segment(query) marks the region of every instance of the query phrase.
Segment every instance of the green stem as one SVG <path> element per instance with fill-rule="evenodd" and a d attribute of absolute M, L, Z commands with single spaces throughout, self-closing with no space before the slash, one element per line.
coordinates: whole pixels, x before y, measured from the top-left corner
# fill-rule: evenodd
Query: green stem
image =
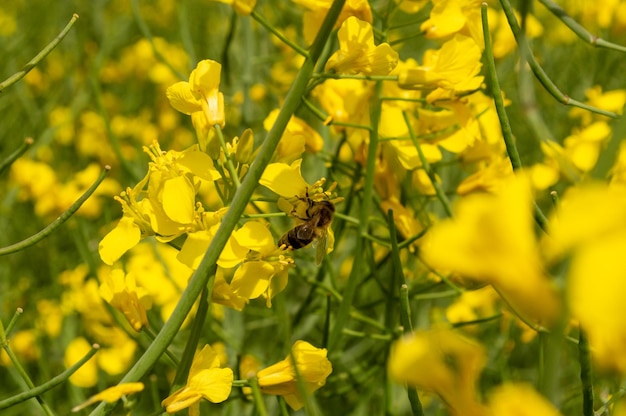
<path fill-rule="evenodd" d="M 39 396 L 49 390 L 64 382 L 90 359 L 94 356 L 100 346 L 93 345 L 91 350 L 77 362 L 66 370 L 40 386 L 34 387 L 34 386 L 29 390 L 13 396 L 7 399 L 0 401 L 0 409 L 5 409 L 34 397 Z"/>
<path fill-rule="evenodd" d="M 10 254 L 22 250 L 35 244 L 42 240 L 52 233 L 57 229 L 75 213 L 82 205 L 95 191 L 100 184 L 104 179 L 110 169 L 109 165 L 105 167 L 95 182 L 86 190 L 84 194 L 54 221 L 42 230 L 22 241 L 0 249 L 0 256 Z"/>
<path fill-rule="evenodd" d="M 280 32 L 272 25 L 261 15 L 254 10 L 253 10 L 250 16 L 254 19 L 264 27 L 270 32 L 280 39 L 280 40 L 291 48 L 296 52 L 306 58 L 309 58 L 309 53 L 298 45 L 294 43 Z"/>
<path fill-rule="evenodd" d="M 504 104 L 502 93 L 497 76 L 490 35 L 487 14 L 487 3 L 482 3 L 481 8 L 481 13 L 485 46 L 485 52 L 488 72 L 488 76 L 491 86 L 491 90 L 499 120 L 501 125 L 502 133 L 508 155 L 514 171 L 522 168 L 521 159 L 518 152 Z M 548 222 L 546 216 L 534 201 L 534 214 L 535 220 L 543 230 L 546 230 Z M 534 59 L 530 53 L 526 53 L 529 59 Z M 519 37 L 521 29 L 517 32 Z M 502 4 L 507 0 L 501 0 Z M 516 41 L 520 41 L 516 35 Z"/>
<path fill-rule="evenodd" d="M 185 80 L 187 77 L 170 64 L 170 63 L 160 52 L 157 48 L 154 42 L 154 39 L 148 25 L 146 23 L 142 18 L 137 0 L 131 0 L 131 6 L 135 20 L 140 30 L 144 36 L 149 42 L 151 46 L 154 56 L 166 66 L 177 77 L 181 80 Z"/>
<path fill-rule="evenodd" d="M 592 46 L 597 47 L 601 47 L 615 50 L 621 52 L 626 52 L 626 47 L 605 40 L 591 33 L 567 14 L 559 5 L 549 0 L 539 0 L 546 8 L 560 20 L 581 39 Z"/>
<path fill-rule="evenodd" d="M 579 107 L 598 114 L 613 118 L 618 118 L 617 114 L 588 105 L 571 98 L 560 91 L 560 90 L 548 76 L 543 69 L 537 62 L 524 36 L 515 16 L 513 8 L 508 0 L 500 0 L 501 5 L 519 48 L 524 50 L 531 68 L 533 72 L 539 81 L 550 94 L 558 101 L 565 105 L 569 105 Z M 483 32 L 488 29 L 484 25 L 487 18 L 483 18 Z M 486 10 L 486 3 L 482 7 Z M 485 45 L 485 52 L 487 49 L 487 45 Z"/>
<path fill-rule="evenodd" d="M 344 4 L 345 0 L 335 0 L 326 17 L 310 50 L 310 58 L 305 61 L 285 99 L 283 106 L 273 126 L 260 149 L 256 159 L 235 194 L 230 207 L 198 268 L 191 278 L 188 285 L 171 315 L 169 319 L 162 328 L 155 340 L 123 378 L 120 383 L 136 381 L 143 377 L 154 365 L 174 338 L 197 298 L 204 287 L 208 287 L 207 297 L 211 299 L 214 279 L 214 274 L 210 273 L 237 224 L 256 188 L 264 170 L 270 161 L 288 122 L 300 103 L 316 61 Z M 101 404 L 90 414 L 94 416 L 104 414 L 105 405 Z"/>
<path fill-rule="evenodd" d="M 12 85 L 21 79 L 37 65 L 42 60 L 56 47 L 67 34 L 79 17 L 75 12 L 68 23 L 55 39 L 51 42 L 43 49 L 19 71 L 0 83 L 0 93 L 7 87 Z"/>
<path fill-rule="evenodd" d="M 582 387 L 583 407 L 582 416 L 594 416 L 594 393 L 592 379 L 592 369 L 589 345 L 586 335 L 582 328 L 580 327 L 578 349 L 579 353 L 580 373 Z"/>
<path fill-rule="evenodd" d="M 253 378 L 248 380 L 250 388 L 251 387 L 253 399 L 258 416 L 266 416 L 268 415 L 262 395 L 259 386 L 257 378 Z"/>
<path fill-rule="evenodd" d="M 448 217 L 452 217 L 453 215 L 452 209 L 449 201 L 436 176 L 434 171 L 425 156 L 421 148 L 421 146 L 413 130 L 413 128 L 408 118 L 406 111 L 403 111 L 403 117 L 409 133 L 409 135 L 416 149 L 423 168 L 427 174 L 435 190 L 437 197 L 440 201 Z"/>
<path fill-rule="evenodd" d="M 379 98 L 382 94 L 382 82 L 378 81 L 374 92 L 370 119 L 372 129 L 370 132 L 364 182 L 362 203 L 359 218 L 358 235 L 354 252 L 357 256 L 364 252 L 365 244 L 365 237 L 368 233 L 369 225 L 369 217 L 373 199 L 374 177 L 378 147 L 378 126 L 380 121 L 381 109 L 381 102 Z M 354 298 L 357 286 L 362 277 L 364 263 L 363 259 L 355 258 L 353 267 L 349 276 L 348 280 L 336 319 L 330 334 L 329 345 L 329 350 L 333 351 L 338 348 L 343 330 L 347 322 Z"/>
<path fill-rule="evenodd" d="M 4 331 L 3 337 L 1 339 L 0 337 L 0 342 L 6 342 L 6 338 L 5 337 L 9 335 L 11 332 L 18 319 L 23 313 L 24 312 L 22 308 L 17 308 L 11 320 Z"/>
<path fill-rule="evenodd" d="M 220 126 L 216 124 L 214 127 L 216 132 L 216 137 L 217 137 L 221 147 L 224 154 L 225 161 L 226 167 L 230 175 L 231 180 L 237 190 L 241 185 L 238 175 L 232 162 L 231 155 L 226 145 L 222 130 Z M 226 178 L 223 179 L 226 180 Z"/>
<path fill-rule="evenodd" d="M 21 146 L 17 149 L 3 161 L 0 164 L 0 175 L 16 160 L 25 153 L 27 149 L 31 147 L 34 141 L 31 137 L 25 139 Z"/>

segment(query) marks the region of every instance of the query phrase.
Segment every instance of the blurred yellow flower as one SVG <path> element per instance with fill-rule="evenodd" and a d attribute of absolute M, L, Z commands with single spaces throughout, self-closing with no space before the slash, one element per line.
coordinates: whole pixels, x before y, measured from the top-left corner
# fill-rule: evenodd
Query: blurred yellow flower
<path fill-rule="evenodd" d="M 481 50 L 473 39 L 463 35 L 457 34 L 441 46 L 440 50 L 429 50 L 424 53 L 422 66 L 415 68 L 408 68 L 399 73 L 398 83 L 401 88 L 416 89 L 430 89 L 434 90 L 427 95 L 427 102 L 433 102 L 440 99 L 451 99 L 460 93 L 476 90 L 481 86 L 484 77 L 479 75 L 482 66 L 481 59 Z"/>
<path fill-rule="evenodd" d="M 148 322 L 146 312 L 151 306 L 151 300 L 146 291 L 142 288 L 136 286 L 135 277 L 131 274 L 126 275 L 123 270 L 118 269 L 114 269 L 104 282 L 100 285 L 99 292 L 104 299 L 113 307 L 120 311 L 124 315 L 128 322 L 135 331 L 139 331 L 144 327 L 148 327 Z"/>
<path fill-rule="evenodd" d="M 259 371 L 257 375 L 259 386 L 263 393 L 282 396 L 290 407 L 296 411 L 304 406 L 304 399 L 298 385 L 298 375 L 304 383 L 309 394 L 325 385 L 327 377 L 332 373 L 332 366 L 327 357 L 327 350 L 318 348 L 305 341 L 298 340 L 293 345 L 291 354 L 282 361 Z M 297 370 L 297 376 L 294 366 L 294 359 Z"/>
<path fill-rule="evenodd" d="M 389 44 L 385 43 L 375 46 L 373 31 L 371 24 L 352 16 L 345 20 L 338 32 L 339 46 L 339 51 L 335 52 L 329 59 L 326 65 L 326 70 L 334 70 L 340 74 L 388 75 L 396 66 L 398 62 L 398 56 L 397 52 L 393 50 Z"/>
<path fill-rule="evenodd" d="M 213 403 L 219 403 L 225 401 L 230 394 L 234 377 L 233 372 L 230 368 L 220 368 L 220 362 L 218 356 L 209 345 L 205 345 L 202 349 L 195 354 L 189 373 L 186 385 L 175 392 L 162 401 L 162 406 L 165 407 L 167 413 L 175 413 L 186 408 L 190 408 L 190 413 L 194 407 L 198 412 L 199 401 L 203 398 Z"/>
<path fill-rule="evenodd" d="M 70 376 L 69 380 L 73 385 L 81 387 L 91 387 L 95 386 L 98 380 L 98 371 L 96 357 L 92 357 L 85 363 L 74 373 Z M 92 348 L 91 344 L 88 343 L 86 339 L 79 337 L 71 341 L 66 348 L 64 358 L 65 365 L 69 367 L 74 364 L 86 355 Z"/>
<path fill-rule="evenodd" d="M 572 316 L 580 321 L 580 328 L 588 334 L 592 355 L 599 367 L 616 371 L 626 375 L 626 327 L 622 315 L 626 285 L 626 265 L 623 260 L 626 247 L 626 195 L 618 188 L 614 188 L 602 183 L 587 183 L 570 189 L 563 196 L 558 210 L 551 216 L 549 233 L 544 237 L 543 246 L 547 258 L 553 263 L 570 257 L 567 297 Z"/>
<path fill-rule="evenodd" d="M 104 401 L 109 403 L 113 403 L 125 396 L 143 391 L 144 387 L 143 383 L 139 382 L 132 383 L 124 383 L 108 388 L 93 396 L 83 403 L 72 408 L 72 412 L 77 412 L 92 404 L 100 401 Z"/>
<path fill-rule="evenodd" d="M 561 414 L 549 401 L 534 390 L 530 385 L 519 383 L 506 383 L 490 391 L 489 396 L 489 406 L 490 414 L 494 416 L 560 416 Z"/>
<path fill-rule="evenodd" d="M 479 416 L 486 415 L 485 409 L 477 400 L 476 384 L 486 361 L 484 348 L 479 344 L 448 329 L 435 329 L 437 330 L 418 331 L 393 343 L 388 364 L 389 377 L 399 383 L 404 383 L 417 388 L 436 393 L 448 407 L 452 415 L 463 416 Z"/>
<path fill-rule="evenodd" d="M 499 292 L 515 309 L 532 318 L 550 322 L 556 318 L 560 308 L 555 290 L 545 274 L 534 233 L 534 226 L 532 214 L 532 197 L 527 179 L 523 177 L 514 177 L 502 184 L 499 194 L 479 194 L 467 196 L 461 199 L 456 207 L 454 218 L 442 221 L 434 226 L 427 234 L 422 242 L 423 258 L 430 265 L 440 270 L 457 273 L 479 282 L 492 284 Z"/>
<path fill-rule="evenodd" d="M 303 17 L 303 35 L 307 43 L 311 44 L 319 31 L 322 23 L 332 4 L 332 0 L 293 0 L 293 2 L 302 6 L 307 9 Z M 343 8 L 336 22 L 335 27 L 340 27 L 345 20 L 351 16 L 354 16 L 361 20 L 372 23 L 372 13 L 368 0 L 346 0 Z"/>
<path fill-rule="evenodd" d="M 216 1 L 227 4 L 233 7 L 236 13 L 240 15 L 250 15 L 254 9 L 256 5 L 256 0 L 214 0 Z"/>

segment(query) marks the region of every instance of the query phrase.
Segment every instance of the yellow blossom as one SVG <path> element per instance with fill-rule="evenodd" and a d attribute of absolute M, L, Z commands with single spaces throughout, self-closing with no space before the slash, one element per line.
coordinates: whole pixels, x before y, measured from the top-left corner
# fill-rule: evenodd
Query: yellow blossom
<path fill-rule="evenodd" d="M 550 402 L 535 391 L 530 385 L 519 383 L 506 383 L 489 392 L 489 406 L 490 414 L 494 416 L 560 416 L 561 414 Z"/>
<path fill-rule="evenodd" d="M 626 267 L 623 261 L 623 254 L 626 249 L 626 196 L 617 188 L 610 187 L 603 183 L 587 183 L 571 189 L 563 195 L 558 210 L 551 216 L 549 233 L 544 237 L 543 245 L 544 253 L 550 262 L 554 263 L 569 257 L 567 296 L 572 316 L 580 321 L 580 327 L 587 333 L 593 358 L 600 368 L 614 370 L 626 375 L 626 326 L 622 318 L 623 302 L 623 295 L 626 291 Z"/>
<path fill-rule="evenodd" d="M 523 177 L 513 177 L 503 184 L 499 193 L 494 195 L 488 194 L 469 195 L 460 200 L 456 208 L 454 217 L 436 224 L 426 235 L 422 245 L 424 260 L 432 267 L 460 274 L 478 282 L 492 284 L 506 300 L 517 310 L 533 318 L 550 322 L 555 319 L 559 311 L 559 303 L 554 289 L 545 274 L 534 233 L 534 227 L 532 213 L 532 197 L 527 180 Z"/>
<path fill-rule="evenodd" d="M 311 44 L 319 31 L 320 27 L 332 4 L 332 0 L 293 0 L 293 2 L 302 6 L 307 9 L 303 17 L 303 34 L 307 43 Z M 336 22 L 335 28 L 340 27 L 345 20 L 351 16 L 354 16 L 361 20 L 372 23 L 372 13 L 368 0 L 346 0 L 343 8 Z"/>
<path fill-rule="evenodd" d="M 285 158 L 274 159 L 275 162 L 279 162 L 292 163 L 296 158 L 301 158 L 304 149 L 309 152 L 316 153 L 322 150 L 324 142 L 319 133 L 308 125 L 305 121 L 293 115 L 289 121 L 286 127 L 276 152 L 277 155 L 282 155 L 286 153 L 290 153 L 294 155 L 293 159 Z M 279 109 L 275 109 L 269 114 L 263 122 L 264 129 L 268 131 L 271 129 L 280 111 Z M 290 142 L 296 142 L 297 146 L 289 145 L 299 149 L 294 152 L 286 152 L 280 149 Z M 303 150 L 299 150 L 303 144 Z"/>
<path fill-rule="evenodd" d="M 283 396 L 288 405 L 295 410 L 301 409 L 305 402 L 298 385 L 298 375 L 305 385 L 308 393 L 311 393 L 325 385 L 327 377 L 332 373 L 332 366 L 327 357 L 327 350 L 318 348 L 305 341 L 298 340 L 293 345 L 291 354 L 281 361 L 258 372 L 257 376 L 260 389 L 263 393 Z M 294 364 L 297 368 L 297 375 L 295 369 Z"/>
<path fill-rule="evenodd" d="M 132 383 L 124 383 L 108 388 L 93 396 L 83 403 L 72 408 L 72 412 L 77 412 L 92 404 L 100 401 L 104 401 L 108 403 L 113 403 L 125 396 L 143 391 L 144 387 L 143 383 L 139 382 Z"/>
<path fill-rule="evenodd" d="M 240 15 L 250 15 L 254 9 L 256 5 L 256 0 L 215 0 L 226 4 L 232 6 L 236 13 Z"/>
<path fill-rule="evenodd" d="M 168 88 L 166 94 L 171 104 L 176 110 L 192 116 L 192 121 L 197 131 L 202 150 L 207 147 L 208 133 L 212 126 L 218 125 L 223 128 L 225 124 L 224 103 L 224 96 L 219 90 L 221 64 L 211 60 L 204 60 L 199 62 L 190 75 L 189 82 L 183 81 L 176 83 Z"/>
<path fill-rule="evenodd" d="M 95 386 L 98 380 L 98 373 L 96 361 L 96 357 L 93 357 L 85 363 L 74 373 L 70 376 L 69 380 L 73 385 L 81 387 L 91 387 Z M 83 337 L 73 339 L 66 348 L 64 358 L 65 365 L 68 367 L 74 364 L 86 355 L 91 350 L 92 346 Z"/>
<path fill-rule="evenodd" d="M 218 356 L 209 345 L 205 345 L 203 349 L 197 352 L 194 357 L 189 373 L 186 385 L 178 390 L 162 401 L 162 406 L 166 408 L 167 413 L 175 413 L 183 409 L 191 407 L 192 408 L 199 406 L 199 401 L 203 398 L 213 403 L 219 403 L 225 401 L 230 394 L 234 377 L 233 372 L 230 368 L 220 368 L 220 362 Z"/>
<path fill-rule="evenodd" d="M 585 103 L 594 107 L 621 114 L 623 108 L 626 103 L 626 90 L 622 89 L 614 90 L 603 92 L 601 86 L 597 85 L 585 91 L 586 100 Z M 606 120 L 605 116 L 600 116 L 578 107 L 574 107 L 570 110 L 569 115 L 580 119 L 583 126 L 586 126 L 590 124 L 595 120 L 600 118 Z"/>
<path fill-rule="evenodd" d="M 425 52 L 423 66 L 416 68 L 409 68 L 399 74 L 398 83 L 401 88 L 420 89 L 434 89 L 427 95 L 427 102 L 433 102 L 440 99 L 451 99 L 460 93 L 472 91 L 478 89 L 482 84 L 484 77 L 478 75 L 482 66 L 481 59 L 481 50 L 474 40 L 466 36 L 458 34 L 441 46 L 440 50 L 429 50 Z"/>
<path fill-rule="evenodd" d="M 486 361 L 484 348 L 473 341 L 447 329 L 420 331 L 396 341 L 392 346 L 388 366 L 389 376 L 397 382 L 402 383 L 435 393 L 446 403 L 452 415 L 463 416 L 482 416 L 486 414 L 484 407 L 477 401 L 476 386 L 478 379 Z"/>
<path fill-rule="evenodd" d="M 480 0 L 432 0 L 433 6 L 428 20 L 422 24 L 420 29 L 426 33 L 426 37 L 430 39 L 445 39 L 457 33 L 460 33 L 471 37 L 483 50 L 482 26 L 480 14 Z"/>
<path fill-rule="evenodd" d="M 146 310 L 151 307 L 151 300 L 144 289 L 136 286 L 135 277 L 131 274 L 125 275 L 123 271 L 116 268 L 100 286 L 100 294 L 109 304 L 121 312 L 135 331 L 139 331 L 144 327 L 148 326 Z"/>
<path fill-rule="evenodd" d="M 371 24 L 352 16 L 345 20 L 338 32 L 339 46 L 339 51 L 335 52 L 329 59 L 326 66 L 326 70 L 334 70 L 340 74 L 388 75 L 396 66 L 398 62 L 398 54 L 393 50 L 389 44 L 385 43 L 375 46 L 373 32 Z"/>
<path fill-rule="evenodd" d="M 277 194 L 286 198 L 291 198 L 297 195 L 303 195 L 309 186 L 300 173 L 300 167 L 303 160 L 299 159 L 290 164 L 283 163 L 272 163 L 267 166 L 259 182 L 262 185 L 268 188 Z"/>

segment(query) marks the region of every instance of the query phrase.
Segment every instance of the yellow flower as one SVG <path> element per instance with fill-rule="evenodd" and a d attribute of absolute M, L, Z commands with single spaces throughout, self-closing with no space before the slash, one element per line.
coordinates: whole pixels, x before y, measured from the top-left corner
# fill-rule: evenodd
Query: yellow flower
<path fill-rule="evenodd" d="M 194 357 L 189 373 L 186 385 L 172 394 L 162 401 L 162 406 L 166 408 L 166 413 L 175 413 L 183 409 L 193 406 L 192 408 L 199 406 L 199 401 L 203 398 L 213 403 L 219 403 L 225 401 L 230 394 L 234 377 L 233 372 L 230 368 L 220 368 L 220 362 L 218 356 L 209 345 L 205 345 L 203 349 L 197 352 Z"/>
<path fill-rule="evenodd" d="M 445 39 L 457 33 L 472 37 L 477 44 L 483 49 L 482 26 L 480 14 L 480 0 L 432 0 L 433 6 L 429 19 L 422 24 L 420 30 L 426 33 L 426 37 L 430 39 Z"/>
<path fill-rule="evenodd" d="M 232 6 L 236 13 L 240 15 L 250 15 L 254 9 L 256 5 L 256 0 L 215 0 Z"/>
<path fill-rule="evenodd" d="M 98 380 L 98 371 L 96 361 L 96 357 L 93 357 L 85 363 L 74 373 L 70 376 L 69 380 L 73 385 L 81 387 L 91 387 L 95 386 Z M 92 346 L 83 337 L 73 339 L 66 348 L 64 358 L 65 365 L 69 367 L 74 364 L 87 354 L 91 350 Z"/>
<path fill-rule="evenodd" d="M 234 233 L 232 237 L 238 244 L 246 249 L 245 257 L 241 259 L 242 263 L 237 269 L 230 284 L 233 293 L 246 299 L 254 299 L 260 296 L 266 297 L 267 306 L 271 307 L 271 298 L 283 290 L 287 284 L 288 270 L 293 266 L 293 259 L 284 255 L 284 251 L 278 248 L 270 231 L 263 223 L 252 221 L 247 223 Z"/>
<path fill-rule="evenodd" d="M 145 290 L 136 286 L 135 277 L 131 274 L 125 275 L 123 271 L 115 268 L 101 285 L 99 290 L 102 297 L 112 306 L 122 312 L 125 317 L 131 326 L 135 331 L 139 331 L 144 327 L 148 327 L 148 322 L 146 312 L 151 306 L 151 300 Z"/>
<path fill-rule="evenodd" d="M 304 404 L 304 400 L 298 386 L 298 375 L 304 383 L 308 393 L 312 393 L 323 386 L 332 371 L 332 366 L 327 357 L 327 350 L 317 348 L 305 341 L 297 340 L 292 347 L 292 353 L 283 360 L 258 372 L 257 376 L 260 389 L 264 394 L 281 395 L 292 409 L 299 410 Z M 297 377 L 294 365 L 294 359 L 297 370 Z"/>
<path fill-rule="evenodd" d="M 484 348 L 473 341 L 447 329 L 420 331 L 397 341 L 392 345 L 388 368 L 390 377 L 397 382 L 402 383 L 435 393 L 446 403 L 452 415 L 473 416 L 485 415 L 485 408 L 477 401 L 476 390 L 476 384 L 486 361 Z"/>
<path fill-rule="evenodd" d="M 278 147 L 275 153 L 274 162 L 278 162 L 291 163 L 295 160 L 302 157 L 302 154 L 305 150 L 312 153 L 316 153 L 322 150 L 324 143 L 322 138 L 317 131 L 312 128 L 303 120 L 293 115 L 289 121 L 286 127 Z M 279 109 L 274 109 L 266 118 L 263 122 L 264 129 L 268 131 L 271 129 L 280 111 Z M 291 151 L 286 149 L 292 149 Z"/>
<path fill-rule="evenodd" d="M 94 403 L 101 401 L 112 403 L 127 395 L 139 392 L 145 388 L 142 382 L 135 382 L 133 383 L 124 383 L 108 388 L 93 396 L 83 403 L 72 408 L 72 412 L 77 412 Z"/>
<path fill-rule="evenodd" d="M 580 321 L 580 326 L 588 335 L 592 355 L 599 368 L 613 370 L 626 375 L 626 326 L 623 319 L 624 292 L 626 294 L 626 265 L 623 260 L 626 247 L 626 197 L 620 190 L 601 183 L 591 183 L 571 189 L 562 197 L 560 207 L 550 219 L 550 230 L 544 241 L 544 251 L 550 260 L 556 261 L 570 256 L 567 297 L 572 316 Z"/>
<path fill-rule="evenodd" d="M 343 74 L 388 75 L 396 66 L 398 62 L 398 56 L 397 52 L 393 50 L 389 44 L 385 43 L 375 46 L 373 32 L 371 24 L 360 20 L 352 16 L 345 20 L 338 32 L 339 45 L 340 49 L 331 56 L 328 61 L 326 66 L 326 70 L 334 70 L 338 73 Z"/>
<path fill-rule="evenodd" d="M 332 4 L 332 0 L 293 0 L 293 2 L 302 6 L 307 9 L 303 17 L 303 34 L 307 43 L 311 44 L 319 31 L 320 27 Z M 335 27 L 340 27 L 345 20 L 350 16 L 354 16 L 361 20 L 372 23 L 372 13 L 368 0 L 346 0 L 343 8 L 337 20 Z"/>
<path fill-rule="evenodd" d="M 259 183 L 279 195 L 286 198 L 292 198 L 298 195 L 303 195 L 309 186 L 300 173 L 300 167 L 303 159 L 298 159 L 289 165 L 285 163 L 272 163 L 267 166 L 259 182 Z"/>
<path fill-rule="evenodd" d="M 506 383 L 490 391 L 489 408 L 493 416 L 560 416 L 561 414 L 549 401 L 537 393 L 530 385 L 519 383 Z"/>
<path fill-rule="evenodd" d="M 113 264 L 128 250 L 137 244 L 141 238 L 155 234 L 158 240 L 164 242 L 171 241 L 189 230 L 199 228 L 196 222 L 203 209 L 196 207 L 197 180 L 213 181 L 219 178 L 218 172 L 214 169 L 212 159 L 195 145 L 181 152 L 174 151 L 162 152 L 156 141 L 148 148 L 144 148 L 152 160 L 148 174 L 132 189 L 128 189 L 115 199 L 122 204 L 123 216 L 117 226 L 102 239 L 99 245 L 99 252 L 102 259 L 106 264 Z"/>
<path fill-rule="evenodd" d="M 469 195 L 460 200 L 456 208 L 454 218 L 443 221 L 433 227 L 422 242 L 424 260 L 433 267 L 460 274 L 478 282 L 492 284 L 515 309 L 533 318 L 550 322 L 555 318 L 559 311 L 559 302 L 553 287 L 545 275 L 534 233 L 534 224 L 532 214 L 532 198 L 528 183 L 524 177 L 513 177 L 502 185 L 500 193 L 495 195 L 487 194 Z"/>
<path fill-rule="evenodd" d="M 614 90 L 603 92 L 601 86 L 595 86 L 585 91 L 585 95 L 587 99 L 585 103 L 595 107 L 620 114 L 626 102 L 626 90 L 622 89 Z M 580 118 L 583 126 L 591 124 L 593 120 L 600 118 L 606 120 L 604 116 L 600 116 L 578 107 L 573 107 L 568 114 L 572 117 Z"/>
<path fill-rule="evenodd" d="M 192 116 L 192 121 L 197 131 L 202 148 L 205 149 L 208 141 L 208 132 L 213 126 L 218 125 L 223 128 L 225 124 L 224 101 L 223 95 L 219 90 L 221 64 L 211 60 L 204 60 L 199 62 L 191 74 L 189 82 L 181 81 L 169 87 L 166 93 L 172 107 L 181 112 Z"/>
<path fill-rule="evenodd" d="M 433 102 L 440 99 L 452 99 L 460 93 L 472 91 L 478 89 L 482 84 L 484 77 L 478 75 L 481 69 L 481 50 L 474 40 L 466 36 L 458 34 L 442 45 L 439 50 L 428 50 L 424 55 L 424 62 L 422 66 L 417 68 L 408 68 L 399 74 L 398 83 L 401 88 L 418 89 L 435 89 L 427 95 L 427 102 Z"/>

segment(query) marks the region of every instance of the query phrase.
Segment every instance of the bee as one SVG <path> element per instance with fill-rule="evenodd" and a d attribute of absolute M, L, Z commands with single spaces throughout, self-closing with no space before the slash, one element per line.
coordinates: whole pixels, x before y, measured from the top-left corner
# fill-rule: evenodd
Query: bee
<path fill-rule="evenodd" d="M 291 215 L 303 221 L 287 232 L 279 239 L 278 245 L 279 247 L 283 245 L 288 249 L 294 250 L 306 247 L 311 244 L 316 248 L 316 263 L 319 265 L 322 261 L 326 253 L 326 247 L 327 231 L 333 219 L 335 211 L 335 205 L 329 200 L 322 200 L 318 201 L 310 198 L 307 191 L 305 198 L 299 198 L 308 204 L 304 217 L 297 216 L 293 211 Z"/>

